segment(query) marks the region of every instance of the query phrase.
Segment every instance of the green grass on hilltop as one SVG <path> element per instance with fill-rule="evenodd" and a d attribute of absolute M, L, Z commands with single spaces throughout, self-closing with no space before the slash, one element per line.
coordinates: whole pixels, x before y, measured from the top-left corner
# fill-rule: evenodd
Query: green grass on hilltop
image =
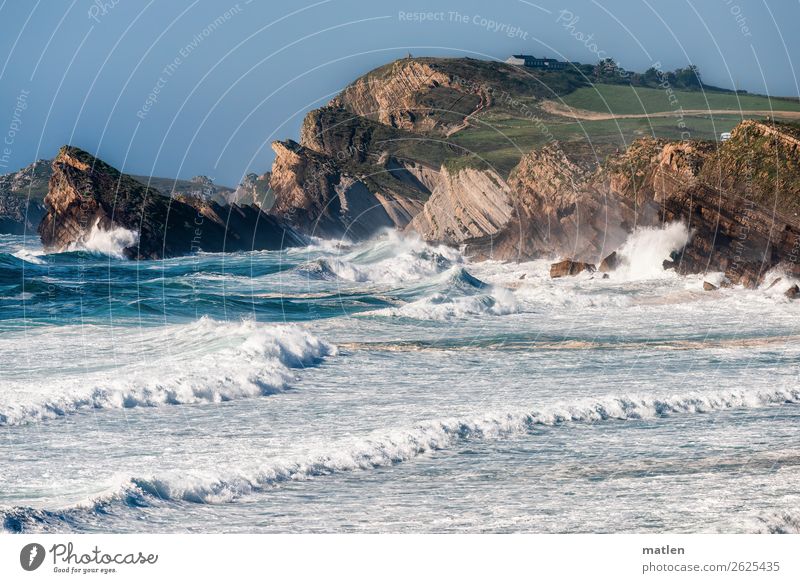
<path fill-rule="evenodd" d="M 580 144 L 594 162 L 601 162 L 609 153 L 617 148 L 624 148 L 637 138 L 652 137 L 676 140 L 682 139 L 682 132 L 688 131 L 692 140 L 714 140 L 722 132 L 729 131 L 743 120 L 741 115 L 724 115 L 684 117 L 685 128 L 680 128 L 676 118 L 668 117 L 586 121 L 581 122 L 560 120 L 551 118 L 537 124 L 533 121 L 495 115 L 480 119 L 486 123 L 474 125 L 452 136 L 450 140 L 469 153 L 474 153 L 478 155 L 468 155 L 459 165 L 469 165 L 469 160 L 477 162 L 479 155 L 502 175 L 507 175 L 518 162 L 522 155 L 532 149 L 544 146 L 550 141 L 555 140 L 565 144 Z"/>
<path fill-rule="evenodd" d="M 721 109 L 734 111 L 771 110 L 800 111 L 800 102 L 788 99 L 770 98 L 763 96 L 724 92 L 674 91 L 673 102 L 665 90 L 622 85 L 598 84 L 591 87 L 582 87 L 562 98 L 567 105 L 584 110 L 622 115 L 629 114 L 640 114 L 673 111 L 679 108 L 686 110 L 699 109 Z"/>

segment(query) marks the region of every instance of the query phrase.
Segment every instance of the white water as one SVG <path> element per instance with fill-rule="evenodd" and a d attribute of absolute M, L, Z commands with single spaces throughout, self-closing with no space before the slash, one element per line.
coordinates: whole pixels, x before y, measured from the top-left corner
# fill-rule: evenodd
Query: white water
<path fill-rule="evenodd" d="M 71 245 L 69 251 L 87 251 L 91 253 L 96 253 L 120 259 L 124 258 L 124 249 L 137 245 L 139 240 L 139 233 L 119 226 L 115 227 L 110 230 L 105 230 L 99 227 L 99 218 L 87 236 L 82 240 Z"/>
<path fill-rule="evenodd" d="M 665 272 L 662 267 L 662 262 L 670 258 L 670 254 L 683 248 L 691 239 L 691 234 L 686 225 L 680 222 L 667 224 L 663 228 L 651 227 L 640 227 L 633 233 L 629 237 L 618 252 L 621 260 L 621 265 L 616 274 L 629 280 L 638 280 L 663 277 L 670 272 Z"/>
<path fill-rule="evenodd" d="M 34 330 L 25 334 L 4 335 L 0 340 L 1 352 L 9 358 L 17 354 L 18 362 L 37 363 L 37 379 L 21 374 L 10 374 L 0 394 L 0 425 L 13 425 L 68 415 L 83 409 L 150 407 L 208 402 L 214 403 L 275 393 L 286 388 L 294 377 L 291 369 L 313 366 L 326 356 L 335 354 L 335 347 L 296 327 L 263 325 L 252 322 L 226 323 L 204 318 L 195 323 L 162 328 L 114 329 L 101 332 L 81 327 L 66 327 L 56 333 Z"/>
<path fill-rule="evenodd" d="M 0 519 L 6 530 L 65 531 L 410 532 L 793 531 L 797 507 L 794 485 L 800 477 L 795 431 L 800 418 L 798 303 L 785 298 L 786 279 L 771 289 L 702 291 L 703 275 L 683 277 L 661 271 L 660 264 L 687 234 L 674 224 L 661 231 L 638 231 L 619 252 L 625 263 L 607 279 L 590 275 L 550 280 L 547 261 L 471 263 L 454 251 L 387 236 L 374 244 L 314 247 L 286 252 L 194 257 L 164 262 L 86 261 L 84 279 L 101 274 L 95 295 L 86 283 L 79 302 L 70 294 L 71 266 L 62 277 L 48 256 L 41 277 L 56 288 L 53 297 L 76 316 L 54 322 L 35 320 L 43 286 L 29 286 L 26 318 L 5 321 L 1 335 L 0 450 Z"/>

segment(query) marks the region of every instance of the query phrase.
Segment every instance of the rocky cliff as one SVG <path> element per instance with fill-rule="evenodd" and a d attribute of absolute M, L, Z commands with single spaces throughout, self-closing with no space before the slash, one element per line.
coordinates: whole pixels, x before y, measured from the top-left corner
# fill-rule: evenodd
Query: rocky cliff
<path fill-rule="evenodd" d="M 299 144 L 292 141 L 277 142 L 272 146 L 276 154 L 270 184 L 276 198 L 274 212 L 292 221 L 305 232 L 326 236 L 368 237 L 385 227 L 404 229 L 438 187 L 439 191 L 432 205 L 447 204 L 448 176 L 439 174 L 444 162 L 469 157 L 472 152 L 445 139 L 470 124 L 475 115 L 511 107 L 524 109 L 523 102 L 571 91 L 584 83 L 576 72 L 532 72 L 505 64 L 468 59 L 407 58 L 399 60 L 370 72 L 348 86 L 326 106 L 312 111 L 304 119 Z M 484 182 L 476 173 L 466 173 L 460 180 Z M 454 218 L 454 223 L 446 227 L 454 233 L 460 229 Z M 500 174 L 495 172 L 493 178 L 502 183 Z"/>
<path fill-rule="evenodd" d="M 692 234 L 689 242 L 668 266 L 682 273 L 724 272 L 728 281 L 751 287 L 759 284 L 768 270 L 779 265 L 793 275 L 800 275 L 800 219 L 797 212 L 800 205 L 800 157 L 797 126 L 772 122 L 744 121 L 733 130 L 731 139 L 719 145 L 706 142 L 666 142 L 658 140 L 640 141 L 624 154 L 606 164 L 599 175 L 604 180 L 611 194 L 636 203 L 638 212 L 635 219 L 641 224 L 680 221 L 687 225 Z"/>
<path fill-rule="evenodd" d="M 38 225 L 45 212 L 42 200 L 46 194 L 50 171 L 50 162 L 45 160 L 39 160 L 18 171 L 0 176 L 0 234 L 21 234 L 35 232 Z"/>
<path fill-rule="evenodd" d="M 254 206 L 222 205 L 202 198 L 188 197 L 171 199 L 77 148 L 65 145 L 53 161 L 48 193 L 44 200 L 47 212 L 38 228 L 42 241 L 47 249 L 62 250 L 86 240 L 95 229 L 106 231 L 122 228 L 136 233 L 138 240 L 123 251 L 127 257 L 139 259 L 151 259 L 181 255 L 202 250 L 210 252 L 261 249 L 276 249 L 304 243 L 301 237 L 277 219 Z"/>
<path fill-rule="evenodd" d="M 270 187 L 271 172 L 267 172 L 261 175 L 250 173 L 246 175 L 235 191 L 225 196 L 225 202 L 230 204 L 249 205 L 255 205 L 268 212 L 274 203 L 275 199 L 274 193 Z"/>
<path fill-rule="evenodd" d="M 519 107 L 518 99 L 528 100 L 547 99 L 568 93 L 587 84 L 578 70 L 566 69 L 559 72 L 527 69 L 502 63 L 465 58 L 422 58 L 401 59 L 378 68 L 359 78 L 348 86 L 332 101 L 332 105 L 385 125 L 417 133 L 429 133 L 447 136 L 463 126 L 468 117 L 492 108 Z"/>
<path fill-rule="evenodd" d="M 779 265 L 799 276 L 800 224 L 796 210 L 800 204 L 800 171 L 796 125 L 747 121 L 736 127 L 730 140 L 720 145 L 708 142 L 641 139 L 594 170 L 579 166 L 557 144 L 526 155 L 503 184 L 489 191 L 463 183 L 444 202 L 433 195 L 410 227 L 427 239 L 465 245 L 473 256 L 508 260 L 558 256 L 595 264 L 618 248 L 636 227 L 658 226 L 680 220 L 692 234 L 686 245 L 664 265 L 683 273 L 724 272 L 727 282 L 751 287 L 760 283 L 768 270 Z M 490 214 L 496 219 L 491 224 L 472 222 L 469 231 L 452 227 L 456 216 L 462 218 L 469 207 L 468 217 Z M 496 213 L 499 206 L 512 212 Z M 488 183 L 489 171 L 475 171 L 486 175 Z"/>

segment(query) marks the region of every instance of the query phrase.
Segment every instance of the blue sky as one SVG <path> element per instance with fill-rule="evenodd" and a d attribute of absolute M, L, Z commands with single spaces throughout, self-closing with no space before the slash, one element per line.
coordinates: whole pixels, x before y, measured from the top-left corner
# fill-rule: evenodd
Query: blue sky
<path fill-rule="evenodd" d="M 78 145 L 129 173 L 187 177 L 205 173 L 221 184 L 235 185 L 246 172 L 268 170 L 272 160 L 271 140 L 297 137 L 304 112 L 323 104 L 356 76 L 405 54 L 505 59 L 509 54 L 523 52 L 585 62 L 597 61 L 597 55 L 613 57 L 630 70 L 644 70 L 657 60 L 666 70 L 692 63 L 699 66 L 707 83 L 774 95 L 798 95 L 800 43 L 796 30 L 800 17 L 799 1 L 732 0 L 524 1 L 354 1 L 104 0 L 0 0 L 0 131 L 6 139 L 0 173 L 15 170 L 38 158 L 51 158 L 63 143 Z"/>

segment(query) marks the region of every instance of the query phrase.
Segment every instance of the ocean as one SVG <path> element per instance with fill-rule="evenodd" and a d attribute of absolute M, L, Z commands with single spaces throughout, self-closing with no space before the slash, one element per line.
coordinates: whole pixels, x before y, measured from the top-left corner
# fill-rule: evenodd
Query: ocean
<path fill-rule="evenodd" d="M 606 279 L 599 273 L 550 280 L 548 259 L 523 263 L 473 262 L 457 250 L 387 233 L 363 243 L 316 241 L 308 247 L 280 251 L 198 255 L 160 261 L 129 261 L 121 258 L 121 246 L 130 243 L 127 233 L 107 233 L 72 251 L 47 255 L 34 240 L 0 235 L 0 525 L 6 532 L 796 532 L 800 530 L 799 367 L 800 304 L 784 297 L 787 278 L 773 288 L 703 290 L 703 279 L 718 283 L 722 274 L 683 277 L 661 269 L 661 262 L 687 234 L 681 224 L 635 232 L 620 252 L 623 264 Z"/>

